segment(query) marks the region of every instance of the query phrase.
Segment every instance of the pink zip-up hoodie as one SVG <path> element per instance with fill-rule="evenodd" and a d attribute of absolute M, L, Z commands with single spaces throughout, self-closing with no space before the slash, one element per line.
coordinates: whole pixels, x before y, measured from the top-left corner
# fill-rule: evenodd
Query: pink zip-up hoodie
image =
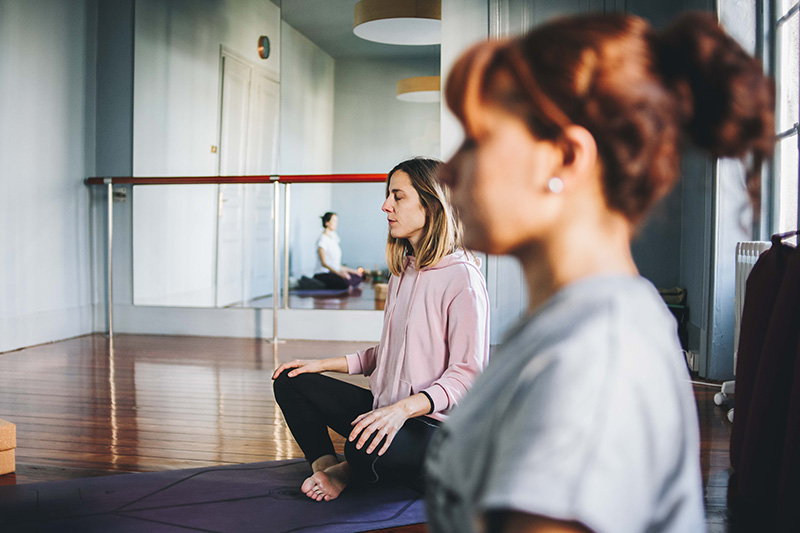
<path fill-rule="evenodd" d="M 433 403 L 432 418 L 444 420 L 448 411 L 458 403 L 489 362 L 489 317 L 488 298 L 484 279 L 477 265 L 462 249 L 446 256 L 435 265 L 416 270 L 413 256 L 406 259 L 406 268 L 400 276 L 390 276 L 380 344 L 346 356 L 349 374 L 363 374 L 370 377 L 370 387 L 374 397 L 373 409 L 387 406 L 419 392 L 427 392 Z"/>

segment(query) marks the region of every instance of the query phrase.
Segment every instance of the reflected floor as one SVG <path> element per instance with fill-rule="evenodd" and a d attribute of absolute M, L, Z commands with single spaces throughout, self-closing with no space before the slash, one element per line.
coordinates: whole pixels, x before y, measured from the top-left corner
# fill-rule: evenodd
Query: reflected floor
<path fill-rule="evenodd" d="M 289 290 L 289 307 L 293 309 L 316 309 L 359 310 L 383 310 L 386 300 L 376 300 L 373 286 L 366 284 L 362 284 L 357 288 L 351 289 L 345 294 L 339 293 L 333 294 L 307 295 L 301 291 Z M 250 300 L 243 304 L 237 304 L 232 307 L 261 308 L 273 308 L 273 299 L 271 295 Z M 283 301 L 278 301 L 280 307 Z"/>

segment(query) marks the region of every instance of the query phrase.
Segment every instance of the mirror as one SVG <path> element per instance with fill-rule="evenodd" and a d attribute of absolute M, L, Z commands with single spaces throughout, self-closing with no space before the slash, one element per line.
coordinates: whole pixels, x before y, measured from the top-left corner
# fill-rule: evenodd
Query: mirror
<path fill-rule="evenodd" d="M 354 0 L 241 0 L 233 3 L 216 0 L 140 0 L 135 3 L 134 130 L 134 175 L 138 177 L 235 175 L 385 173 L 401 160 L 418 155 L 440 157 L 439 104 L 404 102 L 396 98 L 396 83 L 403 78 L 439 75 L 439 46 L 396 46 L 365 41 L 352 34 Z M 378 309 L 371 281 L 344 293 L 305 291 L 297 283 L 318 273 L 316 243 L 323 229 L 320 217 L 328 211 L 338 213 L 343 265 L 386 273 L 384 251 L 387 227 L 381 208 L 384 198 L 383 183 L 295 183 L 288 187 L 271 184 L 134 186 L 133 198 L 134 305 L 273 307 L 274 223 L 279 223 L 279 281 L 282 289 L 284 243 L 288 252 L 289 307 L 341 309 Z M 270 39 L 270 56 L 262 60 L 257 45 L 264 34 Z M 288 242 L 283 243 L 286 208 L 289 215 Z M 274 206 L 275 193 L 283 197 Z"/>
<path fill-rule="evenodd" d="M 272 307 L 274 242 L 273 231 L 273 184 L 241 184 L 237 185 L 146 185 L 134 187 L 133 200 L 134 233 L 133 238 L 134 301 L 136 305 L 183 307 L 221 307 L 240 306 L 247 302 L 255 302 L 257 307 Z M 267 298 L 270 305 L 262 305 Z"/>

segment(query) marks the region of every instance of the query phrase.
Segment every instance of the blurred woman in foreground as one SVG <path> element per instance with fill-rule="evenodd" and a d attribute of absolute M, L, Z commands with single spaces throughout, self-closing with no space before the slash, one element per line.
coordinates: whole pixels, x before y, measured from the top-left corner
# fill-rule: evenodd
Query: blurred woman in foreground
<path fill-rule="evenodd" d="M 669 191 L 678 178 L 681 135 L 717 156 L 751 157 L 753 170 L 772 149 L 774 89 L 756 60 L 745 53 L 709 15 L 686 14 L 660 33 L 639 17 L 616 14 L 582 16 L 555 21 L 517 39 L 479 44 L 464 54 L 453 68 L 446 86 L 447 103 L 463 124 L 466 140 L 441 174 L 464 225 L 466 247 L 494 254 L 511 254 L 520 259 L 528 285 L 529 313 L 511 332 L 465 400 L 433 439 L 427 461 L 427 506 L 432 532 L 590 531 L 607 532 L 670 531 L 682 533 L 705 530 L 696 407 L 672 317 L 654 287 L 638 273 L 630 252 L 631 238 L 653 204 Z M 757 172 L 750 172 L 747 183 L 756 185 Z"/>

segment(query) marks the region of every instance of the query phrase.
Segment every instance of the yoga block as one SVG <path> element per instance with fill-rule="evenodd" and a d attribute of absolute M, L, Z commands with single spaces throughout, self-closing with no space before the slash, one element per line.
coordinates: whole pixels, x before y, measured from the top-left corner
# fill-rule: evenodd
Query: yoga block
<path fill-rule="evenodd" d="M 0 475 L 10 473 L 15 471 L 15 449 L 10 449 L 8 450 L 0 451 Z"/>
<path fill-rule="evenodd" d="M 388 284 L 379 283 L 374 284 L 375 298 L 377 300 L 385 300 L 387 296 L 388 288 Z"/>
<path fill-rule="evenodd" d="M 11 450 L 16 448 L 16 430 L 14 424 L 1 419 L 0 420 L 0 451 Z"/>

